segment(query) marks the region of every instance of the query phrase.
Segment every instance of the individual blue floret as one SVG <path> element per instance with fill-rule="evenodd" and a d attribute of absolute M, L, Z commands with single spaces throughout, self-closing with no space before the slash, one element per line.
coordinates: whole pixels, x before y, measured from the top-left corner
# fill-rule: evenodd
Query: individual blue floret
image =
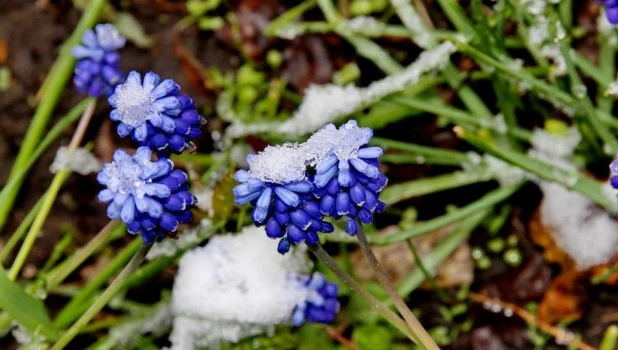
<path fill-rule="evenodd" d="M 235 179 L 241 183 L 233 189 L 237 205 L 251 203 L 254 208 L 251 215 L 256 226 L 264 225 L 268 237 L 275 239 L 280 239 L 278 249 L 281 254 L 288 252 L 291 246 L 305 242 L 312 245 L 318 244 L 318 232 L 328 233 L 334 231 L 332 224 L 322 221 L 323 216 L 320 212 L 318 203 L 312 193 L 313 185 L 306 177 L 306 168 L 302 155 L 297 148 L 285 146 L 270 146 L 258 155 L 247 157 L 251 170 L 240 170 L 236 172 Z"/>
<path fill-rule="evenodd" d="M 125 40 L 111 24 L 98 24 L 94 30 L 89 29 L 84 34 L 82 38 L 82 45 L 78 45 L 72 48 L 72 54 L 77 60 L 75 68 L 73 81 L 78 91 L 97 98 L 103 94 L 110 95 L 117 84 L 121 83 L 124 77 L 119 65 L 120 59 L 120 54 L 116 51 L 125 45 Z"/>
<path fill-rule="evenodd" d="M 179 153 L 194 147 L 191 140 L 201 136 L 201 126 L 206 122 L 197 112 L 191 99 L 179 92 L 180 88 L 172 79 L 161 80 L 159 76 L 152 72 L 146 73 L 142 79 L 140 73 L 132 70 L 123 84 L 117 86 L 114 92 L 109 98 L 109 102 L 113 109 L 110 114 L 111 119 L 118 122 L 117 131 L 121 137 L 129 136 L 141 146 L 147 146 L 156 151 L 161 156 L 167 156 L 170 152 Z"/>
<path fill-rule="evenodd" d="M 615 25 L 618 24 L 618 0 L 600 0 L 603 1 L 606 7 L 606 14 L 607 18 L 610 23 Z"/>
<path fill-rule="evenodd" d="M 307 296 L 305 300 L 297 305 L 292 316 L 292 323 L 296 326 L 301 326 L 304 322 L 317 323 L 332 323 L 335 319 L 336 315 L 339 310 L 340 305 L 337 299 L 338 287 L 335 283 L 328 283 L 323 275 L 316 271 L 312 276 L 299 277 L 299 279 L 307 289 Z"/>
<path fill-rule="evenodd" d="M 385 204 L 379 200 L 379 194 L 388 182 L 386 176 L 380 172 L 378 158 L 384 153 L 380 147 L 368 147 L 367 145 L 373 134 L 372 129 L 359 127 L 356 121 L 352 120 L 338 128 L 331 124 L 326 126 L 321 130 L 315 133 L 307 142 L 309 148 L 322 148 L 325 144 L 329 151 L 316 159 L 316 173 L 314 177 L 314 195 L 320 199 L 320 212 L 335 219 L 346 217 L 345 231 L 351 235 L 356 235 L 359 223 L 368 224 L 373 222 L 373 215 L 384 210 Z"/>
<path fill-rule="evenodd" d="M 127 230 L 133 234 L 140 234 L 145 243 L 149 243 L 158 237 L 163 237 L 177 230 L 179 223 L 188 223 L 191 219 L 190 207 L 196 203 L 195 197 L 188 191 L 187 176 L 183 171 L 173 169 L 173 164 L 169 159 L 163 158 L 151 162 L 152 152 L 148 147 L 139 147 L 133 157 L 121 149 L 115 152 L 111 163 L 107 163 L 97 177 L 99 183 L 106 186 L 98 195 L 99 200 L 108 203 L 107 214 L 110 219 L 119 219 L 127 224 Z"/>

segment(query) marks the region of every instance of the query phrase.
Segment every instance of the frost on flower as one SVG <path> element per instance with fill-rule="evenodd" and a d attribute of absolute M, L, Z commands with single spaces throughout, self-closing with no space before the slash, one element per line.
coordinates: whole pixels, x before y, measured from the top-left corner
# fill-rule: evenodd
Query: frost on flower
<path fill-rule="evenodd" d="M 156 151 L 161 155 L 169 155 L 170 152 L 179 153 L 194 147 L 191 140 L 201 135 L 201 126 L 206 122 L 197 112 L 191 99 L 185 95 L 179 92 L 180 88 L 173 80 L 169 79 L 162 80 L 156 73 L 148 72 L 142 77 L 138 72 L 132 71 L 123 84 L 117 86 L 108 100 L 112 108 L 110 119 L 118 122 L 117 129 L 119 136 L 124 137 L 129 136 L 141 146 L 147 146 Z"/>
<path fill-rule="evenodd" d="M 305 157 L 301 149 L 294 144 L 286 144 L 278 146 L 268 146 L 261 152 L 256 155 L 250 155 L 247 159 L 250 168 L 249 175 L 254 178 L 266 182 L 270 182 L 278 184 L 285 184 L 293 182 L 301 181 L 306 179 L 306 170 Z"/>
<path fill-rule="evenodd" d="M 97 177 L 98 182 L 106 187 L 98 195 L 99 200 L 108 204 L 107 214 L 110 219 L 120 219 L 127 224 L 127 230 L 133 234 L 140 234 L 145 243 L 149 243 L 158 237 L 163 237 L 177 230 L 179 223 L 188 223 L 191 219 L 191 213 L 189 209 L 195 204 L 195 197 L 188 191 L 187 176 L 183 171 L 173 168 L 173 163 L 168 159 L 162 158 L 155 161 L 151 161 L 152 153 L 147 147 L 139 147 L 133 157 L 122 150 L 117 150 L 114 154 L 112 162 L 106 164 Z"/>
<path fill-rule="evenodd" d="M 264 230 L 256 227 L 247 227 L 239 234 L 213 237 L 206 246 L 197 248 L 186 253 L 181 260 L 173 289 L 172 302 L 172 311 L 174 318 L 174 328 L 170 338 L 174 349 L 193 349 L 198 347 L 215 346 L 221 342 L 236 342 L 245 337 L 273 331 L 276 325 L 290 324 L 297 305 L 305 302 L 308 297 L 308 290 L 295 276 L 306 275 L 310 267 L 310 262 L 303 248 L 292 250 L 288 255 L 280 255 L 275 252 L 276 242 L 264 237 Z"/>
<path fill-rule="evenodd" d="M 55 173 L 67 168 L 82 175 L 86 175 L 101 170 L 102 164 L 93 154 L 86 149 L 82 148 L 78 148 L 71 152 L 69 151 L 68 147 L 63 146 L 58 149 L 55 159 L 50 166 L 50 172 Z"/>
<path fill-rule="evenodd" d="M 270 131 L 274 131 L 288 135 L 302 135 L 315 131 L 324 125 L 357 111 L 393 93 L 403 90 L 408 86 L 417 83 L 423 75 L 442 70 L 449 61 L 450 55 L 456 51 L 456 47 L 451 42 L 445 42 L 433 49 L 423 52 L 416 61 L 401 72 L 372 83 L 367 88 L 360 88 L 352 85 L 348 85 L 343 87 L 331 84 L 323 85 L 312 85 L 307 88 L 303 101 L 297 110 L 291 118 L 281 123 L 251 124 L 247 125 L 239 123 L 232 124 L 227 130 L 227 136 L 233 138 L 248 134 Z"/>
<path fill-rule="evenodd" d="M 541 220 L 542 224 L 550 228 L 549 232 L 561 249 L 571 256 L 579 269 L 584 270 L 596 265 L 608 262 L 618 251 L 618 225 L 609 213 L 601 209 L 585 196 L 570 190 L 563 185 L 542 180 L 538 180 L 539 187 L 543 193 L 543 200 L 540 207 Z M 538 129 L 533 132 L 532 142 L 532 148 L 529 153 L 534 157 L 566 170 L 575 171 L 577 167 L 570 159 L 581 139 L 580 133 L 573 127 L 561 134 L 551 133 Z M 569 179 L 563 179 L 565 183 L 574 182 Z"/>

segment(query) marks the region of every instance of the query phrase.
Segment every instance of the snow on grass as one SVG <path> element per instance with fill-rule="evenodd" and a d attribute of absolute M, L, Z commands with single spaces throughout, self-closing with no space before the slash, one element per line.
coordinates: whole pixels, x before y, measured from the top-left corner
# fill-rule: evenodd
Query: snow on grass
<path fill-rule="evenodd" d="M 560 247 L 571 256 L 580 270 L 585 270 L 595 265 L 606 263 L 618 252 L 618 224 L 610 214 L 597 206 L 585 196 L 570 190 L 559 184 L 539 180 L 538 184 L 544 195 L 540 208 L 541 223 L 550 228 L 553 238 Z M 570 159 L 581 139 L 580 133 L 573 127 L 561 134 L 549 133 L 543 130 L 538 129 L 533 132 L 531 156 L 566 170 L 573 170 L 577 168 Z M 606 184 L 608 195 L 610 195 L 609 184 Z M 614 191 L 613 200 L 616 200 Z"/>
<path fill-rule="evenodd" d="M 173 256 L 180 250 L 188 249 L 190 247 L 194 246 L 204 239 L 205 233 L 213 228 L 212 222 L 207 219 L 202 219 L 199 225 L 193 228 L 182 231 L 179 235 L 177 239 L 167 239 L 155 242 L 154 244 L 146 256 L 147 260 L 152 260 L 162 256 L 169 257 Z"/>
<path fill-rule="evenodd" d="M 281 123 L 242 124 L 237 122 L 228 127 L 226 133 L 227 137 L 235 138 L 250 134 L 273 131 L 292 136 L 304 135 L 312 132 L 329 123 L 333 122 L 342 117 L 358 111 L 365 107 L 370 105 L 391 94 L 403 90 L 408 86 L 419 82 L 422 76 L 442 70 L 449 61 L 450 55 L 456 51 L 456 47 L 451 42 L 445 42 L 433 49 L 423 52 L 416 61 L 401 72 L 371 83 L 368 87 L 364 88 L 348 85 L 343 87 L 331 84 L 323 85 L 312 85 L 307 88 L 303 101 L 292 117 Z"/>
<path fill-rule="evenodd" d="M 213 237 L 205 247 L 198 247 L 186 253 L 181 260 L 174 285 L 172 298 L 173 330 L 170 338 L 173 349 L 192 349 L 200 347 L 215 346 L 222 342 L 236 342 L 244 337 L 273 331 L 276 325 L 290 323 L 294 308 L 297 303 L 306 299 L 306 290 L 292 276 L 296 274 L 306 274 L 311 266 L 304 247 L 300 246 L 283 256 L 277 253 L 277 242 L 269 239 L 265 236 L 264 228 L 249 226 L 240 233 Z"/>

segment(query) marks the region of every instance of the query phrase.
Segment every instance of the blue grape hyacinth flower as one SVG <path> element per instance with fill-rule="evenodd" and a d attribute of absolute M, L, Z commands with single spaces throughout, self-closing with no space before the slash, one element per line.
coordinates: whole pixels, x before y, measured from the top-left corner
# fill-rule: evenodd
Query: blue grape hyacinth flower
<path fill-rule="evenodd" d="M 191 140 L 201 135 L 201 126 L 206 122 L 197 112 L 191 99 L 185 95 L 179 92 L 180 88 L 173 80 L 169 79 L 162 80 L 158 75 L 152 72 L 146 73 L 143 78 L 138 72 L 132 70 L 123 84 L 118 85 L 108 100 L 113 109 L 110 114 L 111 119 L 118 122 L 117 131 L 121 137 L 129 136 L 141 146 L 147 146 L 156 151 L 161 156 L 168 156 L 171 152 L 180 153 L 187 149 L 193 149 L 193 144 Z"/>
<path fill-rule="evenodd" d="M 618 0 L 602 0 L 606 7 L 606 14 L 607 18 L 610 23 L 615 25 L 618 24 Z"/>
<path fill-rule="evenodd" d="M 125 38 L 119 34 L 113 25 L 109 24 L 98 24 L 94 30 L 89 29 L 84 34 L 82 38 L 82 44 L 72 48 L 72 54 L 77 60 L 75 68 L 73 81 L 78 91 L 97 98 L 103 94 L 109 95 L 113 92 L 113 88 L 123 80 L 124 76 L 120 68 L 120 56 L 117 51 L 125 45 Z"/>
<path fill-rule="evenodd" d="M 337 299 L 338 287 L 335 283 L 328 283 L 323 275 L 316 271 L 312 276 L 308 276 L 298 277 L 300 281 L 307 290 L 307 296 L 305 300 L 297 305 L 292 316 L 292 323 L 296 326 L 301 326 L 304 322 L 317 323 L 332 323 L 335 319 L 336 315 L 339 310 L 340 305 Z"/>
<path fill-rule="evenodd" d="M 268 237 L 279 240 L 278 250 L 282 255 L 289 251 L 291 245 L 295 245 L 304 242 L 313 245 L 318 243 L 318 232 L 331 233 L 334 228 L 331 224 L 322 220 L 323 216 L 320 212 L 318 203 L 312 193 L 313 183 L 307 178 L 305 162 L 302 151 L 293 146 L 288 145 L 270 146 L 258 154 L 249 156 L 247 160 L 250 166 L 249 170 L 238 170 L 235 175 L 235 180 L 241 183 L 233 189 L 236 205 L 251 203 L 254 207 L 251 217 L 257 226 L 264 225 Z"/>
<path fill-rule="evenodd" d="M 115 152 L 111 163 L 107 163 L 97 177 L 98 182 L 107 187 L 98 194 L 99 201 L 108 203 L 107 214 L 110 219 L 119 219 L 127 224 L 127 230 L 132 234 L 140 234 L 145 243 L 150 243 L 158 237 L 163 237 L 177 230 L 179 223 L 188 223 L 191 219 L 190 207 L 196 203 L 196 198 L 188 191 L 187 176 L 184 172 L 173 168 L 173 162 L 165 158 L 151 161 L 152 153 L 148 147 L 139 147 L 133 157 L 121 149 Z"/>
<path fill-rule="evenodd" d="M 314 195 L 320 199 L 320 210 L 322 214 L 338 219 L 342 217 L 346 217 L 345 231 L 352 236 L 356 234 L 359 228 L 359 223 L 368 224 L 373 222 L 373 215 L 384 210 L 385 204 L 379 200 L 379 194 L 388 182 L 386 176 L 380 172 L 378 159 L 383 153 L 382 148 L 366 146 L 373 134 L 372 129 L 359 127 L 356 121 L 351 120 L 338 129 L 330 123 L 312 136 L 306 143 L 306 147 L 318 155 L 314 160 L 316 173 L 314 177 Z"/>

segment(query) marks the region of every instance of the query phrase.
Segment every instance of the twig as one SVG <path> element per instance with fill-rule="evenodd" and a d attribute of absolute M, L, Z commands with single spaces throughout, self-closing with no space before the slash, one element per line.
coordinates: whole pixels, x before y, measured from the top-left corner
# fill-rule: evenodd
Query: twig
<path fill-rule="evenodd" d="M 570 332 L 564 329 L 556 327 L 539 319 L 534 315 L 522 308 L 514 304 L 502 301 L 496 298 L 492 298 L 479 293 L 469 292 L 469 298 L 473 301 L 487 305 L 495 305 L 499 307 L 499 309 L 505 312 L 511 312 L 521 318 L 527 323 L 536 327 L 555 338 L 557 342 L 582 350 L 595 350 L 595 348 L 579 339 L 578 339 Z"/>

